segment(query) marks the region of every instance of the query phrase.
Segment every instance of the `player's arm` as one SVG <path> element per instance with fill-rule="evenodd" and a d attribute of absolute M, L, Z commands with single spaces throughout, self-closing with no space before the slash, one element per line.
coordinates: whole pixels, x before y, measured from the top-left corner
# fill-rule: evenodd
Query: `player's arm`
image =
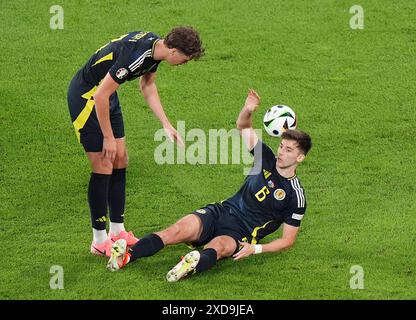
<path fill-rule="evenodd" d="M 293 246 L 296 240 L 298 232 L 299 232 L 299 227 L 292 226 L 288 224 L 284 223 L 283 224 L 283 228 L 282 237 L 271 242 L 266 244 L 261 245 L 262 247 L 262 252 L 277 252 L 282 250 L 287 249 Z"/>
<path fill-rule="evenodd" d="M 259 140 L 252 126 L 252 114 L 258 107 L 260 103 L 260 97 L 256 91 L 250 89 L 247 96 L 245 103 L 240 113 L 236 122 L 237 128 L 239 129 L 245 143 L 247 147 L 250 151 L 254 148 L 258 141 Z"/>
<path fill-rule="evenodd" d="M 296 240 L 299 229 L 299 227 L 292 226 L 283 222 L 283 230 L 282 237 L 271 242 L 266 244 L 260 245 L 256 245 L 244 242 L 239 243 L 244 247 L 232 257 L 237 260 L 247 257 L 256 252 L 256 246 L 261 246 L 257 249 L 262 253 L 267 252 L 278 252 L 289 248 L 294 245 Z"/>
<path fill-rule="evenodd" d="M 140 79 L 140 89 L 142 93 L 144 98 L 153 112 L 160 121 L 169 138 L 173 141 L 176 140 L 179 144 L 184 145 L 182 138 L 176 130 L 171 124 L 165 113 L 162 105 L 160 99 L 155 81 L 156 77 L 156 73 L 145 73 Z"/>
<path fill-rule="evenodd" d="M 104 137 L 103 142 L 103 156 L 107 158 L 112 162 L 114 161 L 116 154 L 116 140 L 115 140 L 110 121 L 110 114 L 109 97 L 116 91 L 119 86 L 119 84 L 113 80 L 113 78 L 107 73 L 100 85 L 98 87 L 93 97 L 94 97 L 96 112 L 100 127 L 102 131 Z"/>

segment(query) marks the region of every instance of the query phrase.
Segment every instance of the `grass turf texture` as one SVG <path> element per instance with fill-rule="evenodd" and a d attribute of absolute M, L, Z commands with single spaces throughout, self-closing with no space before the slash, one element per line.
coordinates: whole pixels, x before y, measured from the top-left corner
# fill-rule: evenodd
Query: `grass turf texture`
<path fill-rule="evenodd" d="M 351 30 L 349 8 L 356 2 L 342 1 L 205 1 L 112 1 L 105 5 L 92 1 L 66 1 L 61 4 L 64 9 L 64 30 L 50 30 L 49 1 L 1 1 L 0 17 L 2 22 L 0 145 L 0 237 L 3 248 L 0 263 L 0 299 L 411 299 L 416 297 L 415 281 L 416 207 L 414 200 L 416 171 L 414 135 L 415 131 L 416 31 L 414 27 L 416 5 L 410 1 L 363 1 L 365 30 Z M 280 103 L 292 106 L 299 116 L 299 128 L 312 134 L 314 146 L 306 162 L 298 169 L 308 200 L 308 208 L 297 243 L 291 250 L 283 253 L 258 255 L 236 262 L 230 259 L 220 262 L 210 271 L 174 284 L 165 282 L 164 275 L 189 249 L 182 245 L 167 248 L 157 255 L 140 261 L 115 274 L 105 270 L 106 259 L 89 255 L 91 233 L 86 193 L 90 170 L 81 146 L 77 144 L 67 109 L 66 92 L 70 79 L 95 50 L 110 40 L 133 30 L 151 30 L 163 36 L 175 25 L 193 25 L 199 30 L 206 48 L 206 56 L 199 62 L 176 68 L 160 64 L 157 83 L 165 110 L 174 125 L 177 120 L 185 120 L 187 128 L 217 129 L 233 127 L 249 87 L 257 89 L 262 97 L 262 107 L 254 118 L 254 126 L 260 129 L 263 112 L 272 105 Z M 121 86 L 119 93 L 124 115 L 130 162 L 128 172 L 126 226 L 141 235 L 163 228 L 187 213 L 207 203 L 224 199 L 237 191 L 243 180 L 242 165 L 156 165 L 152 154 L 159 143 L 153 141 L 154 132 L 161 127 L 137 91 L 137 80 Z M 54 264 L 64 268 L 64 290 L 50 290 L 50 270 Z M 349 283 L 353 264 L 364 268 L 364 290 L 351 290 Z M 276 148 L 279 141 L 264 135 L 264 141 Z"/>

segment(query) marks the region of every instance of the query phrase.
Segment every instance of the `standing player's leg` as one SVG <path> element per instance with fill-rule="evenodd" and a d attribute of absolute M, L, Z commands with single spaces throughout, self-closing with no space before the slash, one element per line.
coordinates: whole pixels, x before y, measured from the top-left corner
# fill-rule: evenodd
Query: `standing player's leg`
<path fill-rule="evenodd" d="M 113 163 L 113 169 L 109 186 L 108 201 L 110 216 L 110 225 L 109 236 L 113 243 L 114 242 L 121 238 L 125 239 L 129 246 L 135 244 L 138 240 L 133 234 L 132 232 L 126 232 L 124 224 L 124 218 L 126 195 L 126 169 L 128 165 L 128 155 L 125 141 L 125 137 L 116 139 L 117 151 L 115 159 Z"/>
<path fill-rule="evenodd" d="M 178 264 L 167 273 L 166 277 L 169 282 L 175 282 L 185 277 L 189 274 L 206 271 L 215 265 L 216 261 L 230 256 L 237 250 L 237 243 L 235 239 L 226 235 L 222 235 L 214 238 L 205 246 L 203 251 L 200 252 L 196 250 L 188 253 Z"/>
<path fill-rule="evenodd" d="M 159 232 L 148 234 L 143 237 L 133 246 L 128 250 L 126 240 L 122 239 L 115 242 L 112 248 L 111 257 L 106 267 L 113 272 L 121 268 L 126 264 L 134 261 L 140 258 L 151 256 L 155 254 L 166 246 L 181 243 L 194 242 L 198 240 L 202 232 L 202 223 L 199 217 L 193 214 L 189 214 L 178 221 L 166 229 Z"/>
<path fill-rule="evenodd" d="M 125 144 L 125 137 L 116 139 L 117 150 L 115 159 L 113 163 L 113 169 L 110 181 L 108 198 L 108 202 L 110 215 L 110 237 L 118 237 L 121 231 L 125 231 L 124 224 L 125 197 L 126 183 L 126 170 L 128 163 L 127 152 Z"/>
<path fill-rule="evenodd" d="M 128 156 L 127 152 L 123 117 L 120 104 L 117 93 L 116 91 L 109 97 L 110 107 L 110 120 L 112 129 L 116 142 L 116 156 L 113 164 L 113 168 L 109 185 L 108 202 L 110 214 L 110 224 L 109 237 L 113 243 L 119 239 L 125 239 L 128 246 L 135 244 L 138 239 L 134 236 L 132 232 L 126 232 L 124 225 L 124 219 L 126 195 L 126 169 L 128 165 Z"/>
<path fill-rule="evenodd" d="M 106 253 L 107 236 L 106 230 L 107 202 L 109 183 L 112 171 L 112 163 L 102 157 L 102 136 L 100 133 L 98 121 L 93 110 L 94 106 L 94 102 L 92 98 L 96 88 L 83 83 L 81 75 L 79 71 L 72 80 L 68 89 L 67 100 L 72 123 L 74 127 L 78 140 L 83 146 L 92 168 L 92 172 L 90 178 L 88 186 L 88 200 L 90 211 L 93 233 L 93 240 L 91 246 L 91 253 L 99 255 L 103 255 Z"/>
<path fill-rule="evenodd" d="M 91 245 L 91 253 L 101 255 L 109 254 L 111 243 L 108 238 L 106 230 L 107 212 L 107 202 L 111 176 L 113 168 L 113 164 L 107 159 L 103 157 L 102 152 L 86 152 L 88 158 L 90 162 L 92 170 L 88 187 L 88 201 L 90 210 L 92 227 L 93 229 L 93 241 Z"/>
<path fill-rule="evenodd" d="M 68 92 L 68 105 L 72 121 L 79 141 L 83 146 L 90 163 L 92 170 L 88 187 L 88 199 L 91 217 L 93 232 L 93 240 L 91 246 L 91 253 L 101 255 L 110 255 L 111 243 L 107 235 L 106 228 L 108 200 L 109 191 L 112 187 L 113 165 L 109 160 L 103 157 L 102 153 L 103 137 L 97 117 L 94 108 L 94 101 L 92 98 L 97 88 L 82 84 L 82 77 L 78 73 L 71 82 Z M 115 92 L 110 98 L 110 120 L 115 138 L 120 138 L 124 137 L 124 128 L 122 116 L 117 94 Z M 119 160 L 117 163 L 121 168 L 123 160 L 121 156 L 126 149 L 119 151 Z M 117 183 L 123 185 L 123 174 L 120 174 Z M 124 207 L 124 200 L 120 200 L 119 205 Z M 114 204 L 114 201 L 110 201 L 110 205 Z M 119 148 L 123 149 L 123 145 Z M 123 191 L 123 187 L 119 188 Z"/>

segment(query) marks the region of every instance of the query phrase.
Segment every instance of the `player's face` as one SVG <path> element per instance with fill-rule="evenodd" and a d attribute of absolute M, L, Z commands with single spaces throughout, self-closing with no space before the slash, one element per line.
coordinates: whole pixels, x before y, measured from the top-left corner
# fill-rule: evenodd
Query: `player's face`
<path fill-rule="evenodd" d="M 184 54 L 184 53 L 177 49 L 173 48 L 174 49 L 171 49 L 170 53 L 167 59 L 166 59 L 169 64 L 172 65 L 180 65 L 185 64 L 192 59 L 188 56 Z"/>
<path fill-rule="evenodd" d="M 282 139 L 278 149 L 277 158 L 277 166 L 282 169 L 291 167 L 295 166 L 303 160 L 305 156 L 304 155 L 299 148 L 297 142 L 292 140 L 288 140 Z"/>

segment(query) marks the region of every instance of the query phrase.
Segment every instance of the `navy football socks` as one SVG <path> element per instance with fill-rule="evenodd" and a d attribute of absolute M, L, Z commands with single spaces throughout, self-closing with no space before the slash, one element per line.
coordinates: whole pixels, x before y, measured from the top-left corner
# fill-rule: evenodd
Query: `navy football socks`
<path fill-rule="evenodd" d="M 106 230 L 107 204 L 107 200 L 108 196 L 109 186 L 111 175 L 92 173 L 90 179 L 88 189 L 88 199 L 90 210 L 91 217 L 92 227 L 97 230 Z"/>
<path fill-rule="evenodd" d="M 202 272 L 207 270 L 214 266 L 217 260 L 217 254 L 216 250 L 212 248 L 208 248 L 200 252 L 200 259 L 196 267 L 196 272 Z"/>
<path fill-rule="evenodd" d="M 121 169 L 113 169 L 113 170 L 109 184 L 108 201 L 109 208 L 110 214 L 110 221 L 117 223 L 124 223 L 124 216 L 126 193 L 125 194 L 126 186 L 126 167 Z"/>
<path fill-rule="evenodd" d="M 129 249 L 130 256 L 130 263 L 136 260 L 139 258 L 151 256 L 159 251 L 164 248 L 164 244 L 161 238 L 157 234 L 152 233 L 147 235 L 143 237 L 134 245 Z"/>

